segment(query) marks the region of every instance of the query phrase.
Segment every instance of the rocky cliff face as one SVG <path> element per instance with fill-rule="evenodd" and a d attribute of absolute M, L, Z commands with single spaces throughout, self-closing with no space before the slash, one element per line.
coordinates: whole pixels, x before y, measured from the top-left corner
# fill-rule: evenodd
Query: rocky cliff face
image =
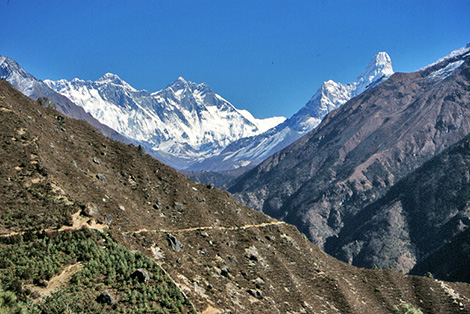
<path fill-rule="evenodd" d="M 470 310 L 470 285 L 461 283 L 448 283 L 427 278 L 407 276 L 392 270 L 383 271 L 359 269 L 338 261 L 324 253 L 300 234 L 294 226 L 276 220 L 242 205 L 223 191 L 192 181 L 170 168 L 153 159 L 141 149 L 110 140 L 82 121 L 63 117 L 59 112 L 46 108 L 19 93 L 3 79 L 0 83 L 0 199 L 0 235 L 5 236 L 30 231 L 70 230 L 76 228 L 94 228 L 106 233 L 129 249 L 141 252 L 157 261 L 188 297 L 200 313 L 231 313 L 390 313 L 396 305 L 411 304 L 427 313 L 462 313 Z M 115 299 L 118 305 L 126 301 Z"/>
<path fill-rule="evenodd" d="M 386 81 L 354 98 L 337 110 L 330 113 L 315 130 L 270 158 L 235 182 L 229 190 L 244 202 L 272 216 L 295 224 L 317 244 L 347 261 L 364 266 L 371 266 L 376 260 L 369 256 L 366 247 L 375 246 L 378 251 L 384 244 L 371 236 L 366 244 L 357 234 L 347 240 L 342 238 L 348 231 L 359 227 L 358 223 L 364 216 L 366 206 L 379 199 L 393 186 L 432 157 L 465 137 L 470 132 L 470 48 L 466 47 L 420 71 L 408 74 L 396 73 Z M 390 237 L 402 239 L 395 246 L 414 246 L 416 239 L 406 232 L 407 218 L 390 213 L 400 211 L 399 207 L 391 206 L 384 217 L 389 217 L 388 224 L 399 226 Z M 396 253 L 389 256 L 385 266 L 398 266 L 406 270 L 411 269 L 416 261 L 416 255 Z M 333 248 L 335 243 L 342 243 L 340 248 Z M 365 228 L 362 233 L 373 232 Z"/>

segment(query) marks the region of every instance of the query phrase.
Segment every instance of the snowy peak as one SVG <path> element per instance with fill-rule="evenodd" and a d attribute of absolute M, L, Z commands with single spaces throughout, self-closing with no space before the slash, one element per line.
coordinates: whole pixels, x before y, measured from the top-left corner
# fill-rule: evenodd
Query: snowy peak
<path fill-rule="evenodd" d="M 122 80 L 121 79 L 118 75 L 111 73 L 108 72 L 98 79 L 97 82 L 117 83 L 121 83 Z"/>
<path fill-rule="evenodd" d="M 210 94 L 214 99 L 216 95 L 206 84 L 197 84 L 190 81 L 185 80 L 183 77 L 179 77 L 179 78 L 164 89 L 151 94 L 156 99 L 160 101 L 167 100 L 172 100 L 176 102 L 190 110 L 194 110 L 200 107 L 204 107 L 211 104 L 207 102 L 205 98 L 206 94 Z"/>
<path fill-rule="evenodd" d="M 459 49 L 453 51 L 448 55 L 438 60 L 430 65 L 419 70 L 427 73 L 424 74 L 427 76 L 429 82 L 434 84 L 447 78 L 458 68 L 465 62 L 464 59 L 470 55 L 470 44 L 467 44 L 466 46 Z"/>
<path fill-rule="evenodd" d="M 309 102 L 290 118 L 261 134 L 248 139 L 242 139 L 229 145 L 221 154 L 212 160 L 208 159 L 202 164 L 197 166 L 197 170 L 215 169 L 219 171 L 233 170 L 235 168 L 240 166 L 255 165 L 274 153 L 284 148 L 315 128 L 329 112 L 338 108 L 352 98 L 358 95 L 364 91 L 384 81 L 394 73 L 392 67 L 391 60 L 388 54 L 383 51 L 374 56 L 365 69 L 358 77 L 358 81 L 352 83 L 344 84 L 331 80 L 325 81 L 312 97 Z"/>
<path fill-rule="evenodd" d="M 20 91 L 27 96 L 31 98 L 37 98 L 36 96 L 42 92 L 47 94 L 47 87 L 40 81 L 27 72 L 14 60 L 8 57 L 0 56 L 0 78 L 3 78 L 10 82 L 16 89 Z"/>
<path fill-rule="evenodd" d="M 171 88 L 174 91 L 183 90 L 189 88 L 189 86 L 194 84 L 194 83 L 186 81 L 183 77 L 180 76 L 180 77 L 168 86 L 167 88 Z"/>
<path fill-rule="evenodd" d="M 33 99 L 37 99 L 38 97 L 45 96 L 50 98 L 58 104 L 59 100 L 53 97 L 60 96 L 45 85 L 43 82 L 37 79 L 29 73 L 24 70 L 16 61 L 8 57 L 4 56 L 0 56 L 0 78 L 5 79 L 11 84 L 18 90 L 27 96 Z"/>
<path fill-rule="evenodd" d="M 18 64 L 12 59 L 8 57 L 4 56 L 0 56 L 0 65 L 2 69 L 5 69 L 9 68 L 14 67 L 15 63 L 18 68 Z"/>
<path fill-rule="evenodd" d="M 189 81 L 185 80 L 183 77 L 178 77 L 178 79 L 171 84 L 164 90 L 169 89 L 176 93 L 180 91 L 184 91 L 187 90 L 192 93 L 199 91 L 200 92 L 215 94 L 209 86 L 205 83 L 196 84 L 196 83 Z"/>
<path fill-rule="evenodd" d="M 358 77 L 357 82 L 344 84 L 330 80 L 324 82 L 314 95 L 310 101 L 293 117 L 298 125 L 295 128 L 300 131 L 307 132 L 311 130 L 331 111 L 337 108 L 352 98 L 360 94 L 369 88 L 386 79 L 394 73 L 393 70 L 390 56 L 385 52 L 381 52 L 373 57 L 363 72 Z M 305 124 L 306 120 L 309 123 Z"/>
<path fill-rule="evenodd" d="M 138 91 L 116 75 L 108 73 L 94 82 L 75 79 L 70 82 L 64 80 L 56 81 L 45 81 L 49 86 L 73 101 L 101 122 L 111 127 L 127 137 L 137 141 L 151 152 L 155 152 L 165 162 L 176 168 L 182 169 L 187 167 L 193 163 L 218 153 L 229 144 L 241 138 L 257 135 L 266 130 L 267 125 L 272 126 L 283 119 L 265 120 L 249 119 L 226 100 L 212 91 L 207 84 L 197 84 L 180 77 L 175 81 L 162 90 L 150 94 L 146 91 Z"/>
<path fill-rule="evenodd" d="M 33 78 L 30 74 L 25 71 L 16 61 L 8 57 L 4 56 L 0 56 L 0 78 L 4 78 L 10 80 L 18 80 L 21 78 L 26 78 L 32 80 Z"/>
<path fill-rule="evenodd" d="M 193 93 L 195 89 L 196 90 L 198 85 L 192 82 L 186 80 L 182 77 L 177 77 L 179 78 L 162 90 L 152 93 L 152 96 L 156 96 L 169 93 L 174 95 L 178 97 L 179 99 L 181 95 L 186 92 Z"/>
<path fill-rule="evenodd" d="M 160 91 L 150 94 L 156 99 L 160 101 L 163 99 L 172 100 L 182 106 L 189 110 L 207 110 L 212 110 L 207 107 L 215 107 L 219 110 L 236 112 L 238 115 L 237 109 L 229 102 L 216 93 L 205 83 L 196 84 L 195 82 L 188 81 L 181 77 L 178 78 L 178 79 L 164 89 Z M 249 119 L 244 122 L 250 124 L 251 122 Z M 244 118 L 242 114 L 240 117 Z"/>
<path fill-rule="evenodd" d="M 188 84 L 188 80 L 187 82 L 181 75 L 180 77 L 178 77 L 176 81 L 173 83 L 179 82 L 183 84 Z"/>
<path fill-rule="evenodd" d="M 462 47 L 451 52 L 451 53 L 444 57 L 439 59 L 435 62 L 431 64 L 420 69 L 419 71 L 422 71 L 449 60 L 454 59 L 461 59 L 470 53 L 470 43 L 469 43 L 464 47 Z"/>
<path fill-rule="evenodd" d="M 2 65 L 2 67 L 17 68 L 21 68 L 18 63 L 14 60 L 8 57 L 4 56 L 0 56 L 0 65 Z"/>
<path fill-rule="evenodd" d="M 375 56 L 373 57 L 369 63 L 364 71 L 358 76 L 357 81 L 357 86 L 354 96 L 358 95 L 364 91 L 376 82 L 389 77 L 394 73 L 390 56 L 385 52 L 380 52 Z"/>
<path fill-rule="evenodd" d="M 111 73 L 108 72 L 97 80 L 96 79 L 95 84 L 110 84 L 123 87 L 130 90 L 137 91 L 132 86 L 120 78 L 118 75 Z"/>
<path fill-rule="evenodd" d="M 249 111 L 241 109 L 236 110 L 246 119 L 255 125 L 259 128 L 260 132 L 265 132 L 284 122 L 286 118 L 282 116 L 278 116 L 262 119 L 258 119 L 254 117 L 253 116 Z"/>
<path fill-rule="evenodd" d="M 369 78 L 369 80 L 373 80 L 375 78 L 380 74 L 388 76 L 392 75 L 394 73 L 390 56 L 385 52 L 380 52 L 375 56 L 373 57 L 365 69 L 358 78 L 358 81 L 361 81 L 362 79 Z"/>

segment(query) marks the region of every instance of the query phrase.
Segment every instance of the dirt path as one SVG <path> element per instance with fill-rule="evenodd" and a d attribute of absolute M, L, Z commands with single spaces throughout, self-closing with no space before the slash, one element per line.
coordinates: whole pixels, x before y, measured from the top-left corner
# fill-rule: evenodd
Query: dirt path
<path fill-rule="evenodd" d="M 63 226 L 59 229 L 44 229 L 44 231 L 49 232 L 59 231 L 72 230 L 77 230 L 83 227 L 87 227 L 93 229 L 103 232 L 109 227 L 104 224 L 100 224 L 96 222 L 96 220 L 92 218 L 86 217 L 80 215 L 80 210 L 72 215 L 72 226 Z M 0 237 L 8 237 L 21 234 L 25 232 L 17 232 L 15 231 L 10 233 L 0 234 Z"/>
<path fill-rule="evenodd" d="M 95 229 L 100 231 L 103 232 L 106 228 L 107 230 L 108 226 L 104 224 L 100 224 L 96 222 L 94 218 L 85 217 L 80 215 L 80 211 L 79 211 L 74 214 L 72 214 L 72 226 L 63 226 L 57 231 L 71 230 L 69 229 L 77 230 L 85 226 L 91 229 Z"/>
<path fill-rule="evenodd" d="M 222 311 L 213 307 L 210 305 L 202 312 L 200 313 L 203 314 L 217 314 L 222 313 Z"/>
<path fill-rule="evenodd" d="M 82 263 L 77 263 L 68 266 L 59 274 L 51 278 L 48 282 L 47 287 L 41 287 L 34 285 L 28 285 L 28 287 L 32 292 L 36 292 L 43 298 L 50 295 L 64 285 L 70 280 L 71 276 L 78 272 L 82 267 Z"/>
<path fill-rule="evenodd" d="M 280 225 L 286 223 L 283 221 L 277 221 L 275 222 L 264 223 L 258 224 L 251 224 L 238 227 L 234 227 L 212 226 L 207 226 L 195 227 L 180 229 L 156 229 L 150 230 L 145 228 L 134 231 L 130 231 L 122 234 L 136 234 L 144 232 L 158 232 L 171 233 L 186 232 L 206 230 L 227 230 L 231 231 L 238 230 L 243 230 L 251 228 L 260 228 L 273 225 Z"/>

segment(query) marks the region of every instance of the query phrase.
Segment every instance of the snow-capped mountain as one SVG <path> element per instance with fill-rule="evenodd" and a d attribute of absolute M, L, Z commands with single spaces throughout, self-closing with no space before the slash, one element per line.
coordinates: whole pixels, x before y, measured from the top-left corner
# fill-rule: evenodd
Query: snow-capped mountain
<path fill-rule="evenodd" d="M 18 90 L 27 96 L 35 100 L 40 96 L 44 96 L 49 97 L 54 95 L 47 95 L 49 94 L 56 94 L 41 81 L 37 79 L 29 73 L 24 70 L 16 61 L 8 57 L 4 56 L 0 56 L 0 78 L 4 78 L 12 85 Z"/>
<path fill-rule="evenodd" d="M 453 51 L 448 55 L 429 65 L 419 70 L 421 71 L 425 71 L 433 68 L 443 63 L 447 64 L 443 67 L 439 67 L 434 71 L 433 71 L 427 76 L 428 80 L 432 82 L 432 83 L 436 83 L 448 77 L 458 68 L 464 63 L 464 58 L 470 54 L 470 43 L 463 47 Z"/>
<path fill-rule="evenodd" d="M 39 94 L 57 98 L 53 90 L 68 98 L 100 122 L 142 145 L 156 157 L 174 167 L 180 169 L 222 171 L 236 169 L 244 166 L 257 164 L 272 154 L 287 146 L 316 127 L 327 113 L 339 107 L 353 97 L 387 78 L 393 73 L 390 58 L 385 52 L 376 55 L 354 83 L 346 84 L 337 83 L 331 80 L 324 82 L 309 102 L 288 120 L 283 117 L 276 117 L 265 119 L 256 119 L 247 110 L 238 110 L 230 103 L 215 93 L 205 84 L 196 84 L 180 78 L 164 89 L 151 94 L 143 89 L 139 91 L 116 75 L 108 73 L 94 82 L 77 79 L 41 82 L 33 77 L 14 62 L 6 62 L 9 57 L 0 59 L 3 68 L 0 68 L 13 84 L 29 97 Z"/>
<path fill-rule="evenodd" d="M 30 98 L 34 100 L 38 99 L 40 97 L 46 97 L 52 100 L 55 104 L 58 111 L 67 116 L 72 118 L 84 120 L 96 128 L 105 135 L 113 139 L 126 143 L 132 142 L 111 128 L 101 123 L 83 110 L 83 109 L 73 103 L 67 98 L 49 88 L 46 84 L 29 73 L 14 60 L 5 56 L 0 56 L 0 78 L 5 79 L 18 90 Z"/>
<path fill-rule="evenodd" d="M 339 83 L 329 80 L 323 83 L 308 103 L 289 119 L 262 134 L 248 138 L 243 138 L 230 144 L 217 156 L 207 159 L 200 163 L 192 166 L 192 170 L 205 170 L 210 169 L 214 171 L 225 171 L 234 169 L 245 166 L 254 166 L 273 154 L 289 145 L 302 136 L 314 129 L 329 112 L 339 107 L 352 98 L 360 94 L 366 90 L 384 81 L 394 73 L 389 55 L 383 51 L 374 56 L 365 69 L 358 77 L 356 82 L 345 84 Z"/>
<path fill-rule="evenodd" d="M 205 83 L 197 84 L 187 81 L 181 77 L 164 89 L 151 94 L 144 90 L 137 90 L 116 75 L 108 73 L 95 81 L 86 81 L 78 79 L 53 81 L 48 80 L 44 81 L 49 87 L 67 97 L 102 123 L 111 127 L 127 137 L 139 142 L 151 152 L 156 152 L 159 158 L 175 168 L 184 169 L 190 167 L 194 163 L 219 154 L 227 145 L 239 139 L 259 134 L 271 128 L 284 121 L 284 117 L 278 117 L 267 119 L 255 119 L 248 111 L 238 110 L 230 103 L 215 93 Z"/>

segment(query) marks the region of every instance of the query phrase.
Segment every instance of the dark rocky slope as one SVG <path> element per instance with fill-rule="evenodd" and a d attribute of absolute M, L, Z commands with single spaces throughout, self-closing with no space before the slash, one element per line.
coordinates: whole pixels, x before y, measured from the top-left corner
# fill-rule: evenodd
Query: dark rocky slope
<path fill-rule="evenodd" d="M 431 273 L 434 278 L 445 278 L 445 280 L 453 281 L 470 282 L 470 272 L 468 266 L 468 262 L 470 258 L 470 230 L 466 228 L 466 230 L 458 234 L 449 242 L 444 244 L 436 250 L 426 256 L 418 263 L 414 267 L 410 272 L 410 274 L 426 274 Z"/>
<path fill-rule="evenodd" d="M 345 244 L 340 248 L 328 246 L 329 252 L 336 253 L 346 261 L 365 266 L 372 266 L 373 257 L 368 256 L 362 247 L 373 246 L 375 251 L 380 251 L 384 244 L 377 239 L 365 244 L 357 237 L 346 240 L 341 237 L 348 230 L 354 230 L 363 224 L 364 208 L 380 198 L 396 183 L 432 157 L 466 136 L 470 130 L 470 56 L 458 55 L 417 72 L 407 74 L 397 73 L 381 85 L 363 93 L 327 116 L 319 127 L 287 148 L 269 158 L 263 163 L 234 182 L 229 190 L 245 203 L 270 215 L 296 225 L 318 245 L 323 246 L 328 242 Z M 414 238 L 408 238 L 402 222 L 391 222 L 401 240 L 393 244 L 395 255 L 386 257 L 390 260 L 380 262 L 408 271 L 416 261 L 416 255 L 401 255 L 399 247 L 415 245 Z M 461 64 L 454 72 L 449 70 Z M 395 208 L 389 208 L 388 213 L 394 212 Z M 363 234 L 369 229 L 362 229 Z"/>
<path fill-rule="evenodd" d="M 469 244 L 468 229 L 470 221 L 470 135 L 463 139 L 429 161 L 402 180 L 396 183 L 385 195 L 366 207 L 343 228 L 337 238 L 330 238 L 325 246 L 328 251 L 340 258 L 361 266 L 368 266 L 374 264 L 384 267 L 391 265 L 399 265 L 407 269 L 412 269 L 412 273 L 423 275 L 428 272 L 441 279 L 460 281 L 470 281 L 470 274 L 466 262 L 470 256 L 468 249 Z"/>
<path fill-rule="evenodd" d="M 395 305 L 406 303 L 420 308 L 426 313 L 461 313 L 470 311 L 470 285 L 462 283 L 449 283 L 422 277 L 406 276 L 394 270 L 383 271 L 359 269 L 330 257 L 310 242 L 292 226 L 275 220 L 240 204 L 225 192 L 194 182 L 148 156 L 141 150 L 110 140 L 82 121 L 65 118 L 56 111 L 42 108 L 39 104 L 20 94 L 5 81 L 0 82 L 0 233 L 4 235 L 29 230 L 56 229 L 60 227 L 78 228 L 82 225 L 103 229 L 115 240 L 132 250 L 140 251 L 157 261 L 164 268 L 201 313 L 339 313 L 390 313 Z"/>

